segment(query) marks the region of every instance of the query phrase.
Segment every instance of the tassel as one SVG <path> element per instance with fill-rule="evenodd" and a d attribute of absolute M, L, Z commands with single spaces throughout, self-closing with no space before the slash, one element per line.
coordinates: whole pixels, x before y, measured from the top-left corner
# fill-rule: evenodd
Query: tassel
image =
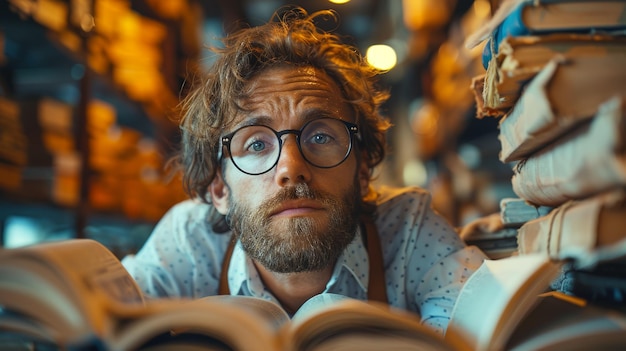
<path fill-rule="evenodd" d="M 495 36 L 492 34 L 489 41 L 491 56 L 487 69 L 484 80 L 483 93 L 483 102 L 485 107 L 491 109 L 496 109 L 500 104 L 500 97 L 498 93 L 497 86 L 500 80 L 498 70 L 498 65 L 496 57 L 495 40 Z"/>

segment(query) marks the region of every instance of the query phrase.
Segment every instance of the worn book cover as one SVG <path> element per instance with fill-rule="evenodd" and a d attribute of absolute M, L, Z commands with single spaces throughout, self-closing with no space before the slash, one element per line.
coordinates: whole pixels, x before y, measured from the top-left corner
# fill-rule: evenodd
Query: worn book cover
<path fill-rule="evenodd" d="M 567 34 L 560 33 L 540 36 L 521 36 L 505 38 L 500 45 L 500 50 L 495 61 L 496 67 L 485 74 L 490 75 L 495 75 L 495 79 L 489 79 L 480 94 L 484 94 L 486 90 L 493 90 L 493 94 L 499 97 L 497 105 L 491 107 L 500 110 L 501 115 L 505 114 L 518 100 L 525 87 L 545 66 L 549 62 L 555 58 L 561 61 L 574 60 L 580 57 L 596 57 L 600 58 L 626 52 L 626 36 L 602 35 L 597 34 L 591 35 Z"/>
<path fill-rule="evenodd" d="M 501 144 L 500 161 L 509 162 L 523 159 L 544 147 L 582 123 L 591 119 L 598 113 L 601 104 L 616 96 L 626 96 L 626 52 L 614 55 L 608 52 L 606 56 L 582 56 L 574 59 L 554 60 L 549 62 L 526 87 L 524 92 L 509 113 L 500 121 L 498 138 Z"/>
<path fill-rule="evenodd" d="M 558 32 L 583 33 L 615 32 L 626 28 L 626 3 L 622 1 L 545 0 L 541 1 L 527 0 L 513 0 L 504 2 L 488 23 L 467 39 L 466 44 L 472 47 L 483 41 L 488 40 L 484 47 L 482 61 L 486 70 L 494 54 L 499 52 L 500 44 L 505 38 L 513 36 L 540 35 Z"/>
<path fill-rule="evenodd" d="M 626 129 L 626 106 L 624 97 L 616 97 L 602 105 L 597 114 L 590 123 L 586 123 L 516 164 L 512 181 L 513 191 L 521 198 L 535 205 L 557 207 L 570 200 L 583 199 L 601 192 L 626 185 L 626 149 L 625 145 Z"/>
<path fill-rule="evenodd" d="M 558 207 L 548 215 L 528 222 L 521 227 L 518 232 L 518 249 L 520 254 L 539 253 L 557 260 L 570 260 L 574 263 L 576 268 L 587 268 L 595 266 L 600 262 L 604 262 L 626 257 L 626 233 L 622 230 L 626 225 L 626 192 L 622 188 L 577 201 L 570 201 Z"/>

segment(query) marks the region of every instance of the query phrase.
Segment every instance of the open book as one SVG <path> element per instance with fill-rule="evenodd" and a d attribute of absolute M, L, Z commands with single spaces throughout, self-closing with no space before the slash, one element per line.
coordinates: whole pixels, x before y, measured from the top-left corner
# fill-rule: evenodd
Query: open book
<path fill-rule="evenodd" d="M 538 315 L 532 307 L 540 303 L 539 295 L 559 271 L 560 264 L 551 262 L 545 255 L 527 255 L 492 261 L 488 260 L 467 282 L 460 295 L 445 338 L 422 325 L 418 315 L 381 304 L 360 301 L 333 294 L 322 294 L 312 297 L 291 317 L 278 305 L 270 301 L 246 296 L 213 296 L 197 299 L 142 299 L 140 291 L 114 255 L 99 243 L 89 239 L 75 239 L 0 251 L 0 350 L 21 343 L 31 348 L 81 350 L 194 350 L 261 350 L 265 351 L 340 350 L 501 350 L 507 342 L 522 346 L 525 338 L 538 342 L 558 332 L 559 321 L 554 319 L 554 326 L 544 324 L 547 335 L 540 330 L 519 330 L 518 325 L 535 325 L 526 315 Z M 592 333 L 613 333 L 621 326 L 626 326 L 624 315 L 618 313 L 596 314 L 595 319 L 611 319 L 613 323 L 600 323 Z M 561 342 L 578 336 L 567 334 L 567 330 L 559 335 Z M 576 312 L 576 316 L 585 316 L 585 310 Z"/>
<path fill-rule="evenodd" d="M 321 294 L 308 300 L 291 319 L 282 308 L 273 302 L 251 297 L 237 296 L 213 296 L 194 300 L 180 299 L 143 299 L 141 292 L 118 260 L 106 247 L 91 239 L 74 239 L 65 241 L 45 243 L 23 248 L 0 250 L 0 350 L 19 342 L 31 346 L 57 347 L 61 349 L 136 350 L 296 350 L 349 349 L 372 350 L 381 348 L 415 350 L 463 350 L 463 346 L 442 337 L 421 324 L 419 316 L 402 310 L 331 294 Z"/>
<path fill-rule="evenodd" d="M 534 351 L 539 350 L 550 351 L 573 350 L 623 350 L 626 345 L 626 315 L 622 312 L 598 305 L 590 305 L 584 300 L 556 292 L 550 292 L 539 296 L 537 304 L 521 322 L 509 339 L 504 349 L 512 351 Z"/>
<path fill-rule="evenodd" d="M 539 295 L 547 290 L 550 284 L 559 274 L 561 265 L 542 255 L 522 255 L 509 257 L 497 260 L 486 260 L 464 285 L 453 310 L 447 333 L 453 337 L 461 337 L 465 339 L 464 343 L 474 350 L 502 350 L 518 324 L 536 305 L 539 300 Z"/>
<path fill-rule="evenodd" d="M 491 351 L 510 350 L 520 351 L 553 350 L 626 350 L 626 310 L 620 310 L 589 304 L 585 300 L 554 291 L 550 291 L 549 287 L 554 279 L 561 274 L 564 261 L 552 261 L 544 254 L 527 254 L 496 260 L 487 260 L 481 266 L 466 282 L 455 305 L 445 338 L 461 338 L 464 346 L 476 351 L 487 350 Z"/>

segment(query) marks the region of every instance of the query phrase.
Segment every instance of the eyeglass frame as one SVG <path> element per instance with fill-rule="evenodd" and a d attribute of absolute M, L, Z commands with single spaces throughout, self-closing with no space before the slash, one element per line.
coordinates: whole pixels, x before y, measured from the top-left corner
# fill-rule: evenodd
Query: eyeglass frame
<path fill-rule="evenodd" d="M 289 134 L 294 134 L 296 137 L 296 141 L 300 154 L 307 163 L 318 168 L 327 169 L 336 167 L 343 163 L 349 156 L 353 148 L 353 137 L 357 136 L 358 141 L 359 129 L 357 124 L 336 118 L 328 117 L 323 117 L 311 120 L 307 122 L 299 129 L 287 129 L 279 131 L 274 130 L 272 127 L 262 124 L 256 125 L 254 124 L 241 126 L 232 132 L 222 136 L 220 139 L 222 148 L 226 147 L 232 163 L 242 173 L 254 176 L 265 174 L 275 167 L 280 159 L 282 152 L 284 142 L 282 136 Z M 302 150 L 300 139 L 302 132 L 309 124 L 323 119 L 329 119 L 341 122 L 345 125 L 349 135 L 349 146 L 343 158 L 337 163 L 331 166 L 319 166 L 311 162 L 305 155 Z M 259 173 L 253 173 L 245 171 L 232 159 L 231 146 L 232 137 L 240 130 L 252 126 L 259 126 L 266 127 L 274 133 L 279 143 L 279 150 L 275 162 L 266 170 Z M 220 159 L 224 159 L 224 153 L 221 154 Z"/>

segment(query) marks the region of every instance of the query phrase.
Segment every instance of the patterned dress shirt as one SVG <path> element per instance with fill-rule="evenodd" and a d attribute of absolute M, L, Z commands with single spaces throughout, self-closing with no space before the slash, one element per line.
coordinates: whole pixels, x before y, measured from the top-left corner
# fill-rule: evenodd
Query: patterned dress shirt
<path fill-rule="evenodd" d="M 423 323 L 441 333 L 445 332 L 457 296 L 463 284 L 485 259 L 485 255 L 476 247 L 466 246 L 452 227 L 430 207 L 430 194 L 419 188 L 392 188 L 384 187 L 379 190 L 375 220 L 380 238 L 384 264 L 386 290 L 389 304 L 419 314 Z M 148 297 L 187 297 L 196 298 L 217 294 L 224 255 L 230 239 L 230 232 L 215 235 L 206 219 L 209 205 L 193 200 L 187 200 L 176 205 L 164 216 L 139 252 L 124 258 L 122 262 Z M 342 253 L 326 286 L 325 293 L 335 293 L 366 301 L 369 276 L 368 255 L 361 236 L 358 232 L 353 241 Z M 231 294 L 254 296 L 278 302 L 264 286 L 254 265 L 238 244 L 234 249 L 228 270 L 228 281 Z"/>

